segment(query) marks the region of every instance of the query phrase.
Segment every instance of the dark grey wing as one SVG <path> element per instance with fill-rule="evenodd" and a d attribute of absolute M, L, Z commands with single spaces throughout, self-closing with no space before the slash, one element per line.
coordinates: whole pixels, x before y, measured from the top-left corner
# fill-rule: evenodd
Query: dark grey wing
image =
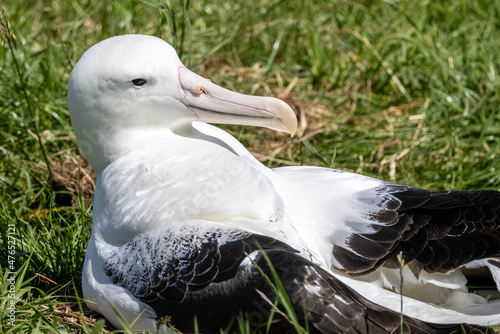
<path fill-rule="evenodd" d="M 296 254 L 277 250 L 269 250 L 266 254 L 290 298 L 296 314 L 301 319 L 303 324 L 307 322 L 311 333 L 400 333 L 400 314 L 373 303 L 365 298 L 321 268 Z M 494 329 L 465 324 L 461 325 L 448 324 L 444 325 L 427 323 L 405 316 L 403 323 L 403 332 L 428 334 L 437 333 L 495 333 Z M 266 274 L 270 275 L 267 263 L 261 256 L 256 261 Z"/>
<path fill-rule="evenodd" d="M 398 267 L 397 255 L 401 252 L 406 263 L 415 270 L 423 269 L 429 272 L 446 272 L 464 265 L 475 260 L 500 258 L 500 192 L 492 191 L 430 191 L 387 183 L 383 183 L 377 190 L 380 195 L 389 199 L 384 210 L 374 213 L 370 218 L 375 222 L 372 226 L 374 233 L 352 234 L 345 247 L 334 247 L 333 254 L 337 262 L 349 273 L 358 274 L 368 273 L 381 266 Z"/>
<path fill-rule="evenodd" d="M 111 279 L 113 283 L 124 287 L 140 300 L 151 306 L 159 317 L 167 315 L 172 317 L 172 322 L 177 328 L 187 332 L 193 332 L 193 319 L 195 315 L 203 332 L 218 331 L 229 323 L 239 312 L 254 313 L 259 322 L 268 320 L 260 314 L 270 310 L 257 292 L 255 283 L 265 284 L 259 272 L 255 270 L 250 260 L 243 261 L 256 250 L 280 249 L 289 252 L 296 252 L 293 248 L 272 238 L 260 235 L 255 235 L 237 230 L 207 229 L 191 228 L 187 227 L 175 233 L 167 231 L 161 235 L 140 235 L 125 244 L 115 248 L 113 252 L 107 256 L 104 262 L 105 272 Z"/>
<path fill-rule="evenodd" d="M 128 289 L 139 299 L 151 306 L 159 317 L 170 316 L 172 324 L 183 332 L 194 332 L 194 317 L 200 331 L 204 333 L 219 333 L 221 328 L 226 328 L 239 314 L 244 314 L 251 328 L 257 329 L 267 323 L 277 296 L 266 278 L 272 278 L 268 260 L 262 254 L 266 254 L 291 300 L 292 305 L 302 325 L 309 324 L 311 333 L 386 333 L 398 327 L 400 319 L 398 314 L 368 301 L 315 264 L 303 258 L 287 245 L 272 238 L 239 231 L 214 230 L 200 231 L 187 228 L 179 233 L 167 233 L 161 236 L 146 235 L 138 236 L 127 243 L 114 249 L 105 262 L 105 271 L 113 282 Z M 437 326 L 406 318 L 404 331 L 418 333 L 448 333 L 460 327 L 451 325 Z M 293 327 L 283 318 L 271 328 L 274 333 L 293 332 Z"/>

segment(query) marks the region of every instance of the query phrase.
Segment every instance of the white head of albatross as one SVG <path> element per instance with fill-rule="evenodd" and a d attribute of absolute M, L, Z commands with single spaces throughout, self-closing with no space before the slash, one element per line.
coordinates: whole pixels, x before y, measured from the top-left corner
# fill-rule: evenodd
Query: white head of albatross
<path fill-rule="evenodd" d="M 265 127 L 294 134 L 297 126 L 297 120 L 291 108 L 283 101 L 270 97 L 257 97 L 236 93 L 220 87 L 185 68 L 173 48 L 166 42 L 156 37 L 139 35 L 125 35 L 111 38 L 94 45 L 82 57 L 74 68 L 70 78 L 68 90 L 68 104 L 71 118 L 78 141 L 85 155 L 97 174 L 107 165 L 118 157 L 125 153 L 157 142 L 169 132 L 185 132 L 194 121 L 223 124 L 235 124 Z"/>

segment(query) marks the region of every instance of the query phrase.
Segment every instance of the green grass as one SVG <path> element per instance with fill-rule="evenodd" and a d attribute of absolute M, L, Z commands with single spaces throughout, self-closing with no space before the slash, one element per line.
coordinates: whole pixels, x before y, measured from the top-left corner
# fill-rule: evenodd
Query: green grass
<path fill-rule="evenodd" d="M 52 1 L 20 0 L 2 2 L 0 37 L 0 259 L 6 259 L 9 254 L 9 223 L 16 228 L 13 271 L 18 272 L 15 293 L 19 299 L 16 328 L 8 327 L 6 314 L 9 271 L 8 263 L 2 260 L 0 275 L 0 330 L 6 332 L 51 332 L 91 331 L 81 326 L 76 295 L 79 291 L 81 267 L 91 227 L 90 203 L 87 199 L 92 190 L 88 172 L 77 170 L 82 162 L 70 124 L 66 103 L 66 88 L 71 69 L 86 48 L 105 38 L 123 33 L 142 33 L 162 37 L 175 46 L 187 66 L 221 85 L 244 93 L 281 96 L 299 112 L 303 126 L 293 139 L 261 128 L 224 127 L 237 137 L 269 167 L 296 164 L 328 166 L 360 173 L 404 184 L 433 189 L 500 189 L 500 117 L 500 2 L 487 0 L 401 1 L 312 0 L 292 1 L 279 0 L 198 2 L 185 0 L 161 1 Z M 84 185 L 81 195 L 77 190 L 79 184 Z"/>

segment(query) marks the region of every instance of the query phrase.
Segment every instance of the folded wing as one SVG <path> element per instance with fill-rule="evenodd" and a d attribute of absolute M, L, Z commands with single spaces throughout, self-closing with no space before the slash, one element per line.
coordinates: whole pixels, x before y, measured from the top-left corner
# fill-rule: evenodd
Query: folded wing
<path fill-rule="evenodd" d="M 355 174 L 322 168 L 308 167 L 287 167 L 274 170 L 294 191 L 302 205 L 312 212 L 310 226 L 315 225 L 311 229 L 321 231 L 314 237 L 325 240 L 331 248 L 322 247 L 323 256 L 330 257 L 333 265 L 338 269 L 353 275 L 367 274 L 382 266 L 396 269 L 399 265 L 397 255 L 401 252 L 405 263 L 417 276 L 420 271 L 445 273 L 465 265 L 471 266 L 482 261 L 498 276 L 495 272 L 500 254 L 500 192 L 492 191 L 429 191 L 390 183 Z M 500 282 L 496 283 L 500 290 Z"/>

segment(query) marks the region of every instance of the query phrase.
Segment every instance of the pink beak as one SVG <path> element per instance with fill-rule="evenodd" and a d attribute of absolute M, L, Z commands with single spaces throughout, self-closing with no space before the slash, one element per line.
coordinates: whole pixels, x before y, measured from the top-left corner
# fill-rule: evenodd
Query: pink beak
<path fill-rule="evenodd" d="M 179 80 L 184 93 L 183 103 L 190 108 L 200 121 L 208 123 L 227 124 L 234 124 L 265 127 L 275 130 L 289 133 L 293 135 L 297 128 L 297 120 L 295 114 L 288 104 L 278 99 L 271 97 L 258 97 L 238 93 L 225 89 L 194 73 L 183 66 L 179 66 Z"/>

